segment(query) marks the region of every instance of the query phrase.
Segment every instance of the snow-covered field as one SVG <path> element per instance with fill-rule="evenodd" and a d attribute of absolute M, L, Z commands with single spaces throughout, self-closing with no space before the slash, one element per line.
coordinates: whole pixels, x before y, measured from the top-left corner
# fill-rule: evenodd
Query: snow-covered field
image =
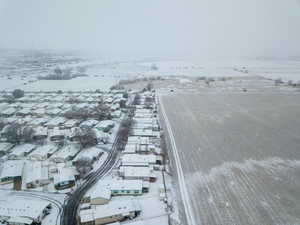
<path fill-rule="evenodd" d="M 299 93 L 281 93 L 274 90 L 273 93 L 214 93 L 188 94 L 182 93 L 162 96 L 162 100 L 174 137 L 178 152 L 178 156 L 183 172 L 183 176 L 190 200 L 186 203 L 191 207 L 197 224 L 219 224 L 230 225 L 234 224 L 253 225 L 259 224 L 263 225 L 276 224 L 300 224 L 299 192 L 300 188 L 300 181 L 299 177 L 300 165 L 299 145 L 300 121 L 298 117 L 300 110 Z"/>
<path fill-rule="evenodd" d="M 300 81 L 300 60 L 292 59 L 287 60 L 263 59 L 226 59 L 202 60 L 198 59 L 190 60 L 152 60 L 130 59 L 126 60 L 110 59 L 105 59 L 93 56 L 88 56 L 78 53 L 46 51 L 39 51 L 35 52 L 29 51 L 21 51 L 9 52 L 0 53 L 0 90 L 12 90 L 16 88 L 20 88 L 29 91 L 37 91 L 41 90 L 48 91 L 54 91 L 59 90 L 68 91 L 72 90 L 79 91 L 101 89 L 106 90 L 121 79 L 125 79 L 134 77 L 155 76 L 184 76 L 197 77 L 201 76 L 212 77 L 239 77 L 255 75 L 259 75 L 274 79 L 281 78 L 285 81 L 292 80 L 296 82 Z M 53 69 L 58 66 L 65 68 L 72 68 L 75 72 L 77 67 L 85 67 L 89 76 L 69 80 L 53 81 L 45 80 L 41 81 L 37 80 L 37 76 L 46 75 L 53 73 Z M 157 66 L 157 70 L 153 70 L 152 65 Z"/>

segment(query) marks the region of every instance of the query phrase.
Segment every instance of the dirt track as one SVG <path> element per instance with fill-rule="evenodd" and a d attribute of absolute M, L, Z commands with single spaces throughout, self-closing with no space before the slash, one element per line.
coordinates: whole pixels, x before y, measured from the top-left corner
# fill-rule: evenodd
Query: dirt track
<path fill-rule="evenodd" d="M 162 101 L 174 135 L 185 177 L 187 187 L 197 224 L 220 225 L 226 224 L 257 225 L 283 224 L 288 225 L 300 224 L 300 96 L 296 94 L 278 94 L 274 93 L 262 94 L 248 94 L 244 93 L 234 94 L 211 94 L 186 94 L 162 96 Z"/>

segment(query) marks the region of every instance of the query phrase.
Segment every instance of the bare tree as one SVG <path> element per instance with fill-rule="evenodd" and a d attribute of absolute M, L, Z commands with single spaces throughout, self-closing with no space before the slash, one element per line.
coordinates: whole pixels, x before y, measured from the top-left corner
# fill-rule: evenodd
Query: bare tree
<path fill-rule="evenodd" d="M 75 166 L 77 171 L 79 172 L 79 176 L 82 178 L 83 177 L 89 172 L 93 169 L 92 164 L 92 160 L 90 158 L 84 157 L 80 159 L 75 162 Z"/>
<path fill-rule="evenodd" d="M 275 85 L 276 86 L 277 86 L 283 83 L 281 78 L 279 78 L 274 81 Z"/>
<path fill-rule="evenodd" d="M 119 104 L 120 106 L 120 108 L 126 108 L 126 100 L 121 100 Z"/>
<path fill-rule="evenodd" d="M 140 100 L 141 98 L 140 94 L 136 94 L 133 101 L 133 105 L 139 105 L 140 104 Z"/>
<path fill-rule="evenodd" d="M 96 134 L 94 130 L 90 128 L 82 128 L 76 132 L 78 132 L 79 133 L 75 135 L 78 136 L 78 140 L 82 148 L 84 148 L 92 146 L 97 145 L 98 142 Z"/>
<path fill-rule="evenodd" d="M 22 131 L 22 138 L 24 141 L 25 142 L 32 142 L 33 140 L 34 129 L 32 127 L 28 126 L 27 126 L 23 128 Z"/>
<path fill-rule="evenodd" d="M 22 128 L 20 124 L 16 123 L 12 123 L 7 129 L 6 136 L 8 142 L 15 143 L 20 143 L 20 142 L 22 138 Z"/>
<path fill-rule="evenodd" d="M 63 72 L 62 71 L 60 67 L 56 67 L 54 70 L 55 75 L 59 77 L 60 76 L 61 76 Z"/>
<path fill-rule="evenodd" d="M 147 88 L 146 86 L 147 91 L 151 91 L 153 89 L 153 85 L 150 81 L 147 85 Z"/>
<path fill-rule="evenodd" d="M 94 110 L 97 115 L 98 119 L 101 120 L 112 119 L 111 112 L 110 113 L 110 108 L 106 105 L 102 102 L 104 101 L 100 101 L 97 106 Z"/>
<path fill-rule="evenodd" d="M 132 118 L 127 118 L 127 119 L 122 121 L 120 128 L 120 134 L 122 138 L 123 141 L 126 141 L 128 137 L 130 130 L 130 129 L 132 125 Z"/>
<path fill-rule="evenodd" d="M 15 89 L 12 94 L 14 98 L 19 98 L 23 97 L 25 93 L 24 92 L 23 90 L 19 89 Z"/>

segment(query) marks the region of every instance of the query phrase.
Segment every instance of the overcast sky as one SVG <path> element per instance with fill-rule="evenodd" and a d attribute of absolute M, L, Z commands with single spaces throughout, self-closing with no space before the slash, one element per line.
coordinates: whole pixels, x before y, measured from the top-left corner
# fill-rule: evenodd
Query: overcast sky
<path fill-rule="evenodd" d="M 282 57 L 300 55 L 300 4 L 295 0 L 0 0 L 0 48 L 30 48 L 98 50 L 102 55 L 125 56 L 193 56 L 197 57 L 214 56 L 267 56 Z"/>

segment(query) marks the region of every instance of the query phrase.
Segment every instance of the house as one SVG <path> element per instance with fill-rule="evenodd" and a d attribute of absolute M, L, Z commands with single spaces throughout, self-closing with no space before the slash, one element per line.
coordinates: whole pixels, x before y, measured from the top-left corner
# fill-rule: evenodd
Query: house
<path fill-rule="evenodd" d="M 55 128 L 51 131 L 50 136 L 50 141 L 55 142 L 63 141 L 65 138 L 65 131 L 63 130 L 61 130 L 57 127 L 53 127 Z"/>
<path fill-rule="evenodd" d="M 24 161 L 22 160 L 7 160 L 2 164 L 2 168 L 0 174 L 0 184 L 13 183 L 14 183 L 14 189 L 19 190 L 21 189 L 22 176 L 23 176 Z"/>
<path fill-rule="evenodd" d="M 54 118 L 46 123 L 45 126 L 49 128 L 50 129 L 54 129 L 52 128 L 56 127 L 64 126 L 64 124 L 66 120 L 65 118 L 61 117 L 58 117 Z"/>
<path fill-rule="evenodd" d="M 111 120 L 104 120 L 102 121 L 95 126 L 94 128 L 100 131 L 107 132 L 108 132 L 115 126 L 115 122 Z"/>
<path fill-rule="evenodd" d="M 48 129 L 44 127 L 40 127 L 42 126 L 38 127 L 37 127 L 34 129 L 33 140 L 37 141 L 42 140 L 43 140 L 47 139 L 48 135 Z"/>
<path fill-rule="evenodd" d="M 157 153 L 156 147 L 155 146 L 151 144 L 151 145 L 132 144 L 126 144 L 126 145 L 123 152 L 125 154 L 137 154 L 135 153 L 144 154 Z"/>
<path fill-rule="evenodd" d="M 1 131 L 1 138 L 7 138 L 8 137 L 8 133 L 10 126 L 10 124 L 8 124 L 4 126 Z"/>
<path fill-rule="evenodd" d="M 132 129 L 132 131 L 131 135 L 133 136 L 148 137 L 154 137 L 159 138 L 160 136 L 160 132 L 156 131 L 151 130 L 153 129 Z"/>
<path fill-rule="evenodd" d="M 23 199 L 13 198 L 9 198 L 4 198 L 0 200 L 0 216 L 2 224 L 19 225 L 24 225 L 41 224 L 43 219 L 49 214 L 51 209 L 51 205 L 48 201 L 42 200 Z"/>
<path fill-rule="evenodd" d="M 80 139 L 80 136 L 81 132 L 82 132 L 80 127 L 75 127 L 71 128 L 69 133 L 68 138 L 71 142 L 75 142 L 78 143 Z"/>
<path fill-rule="evenodd" d="M 110 108 L 111 112 L 113 112 L 119 109 L 120 109 L 120 105 L 117 103 L 115 103 L 111 105 Z"/>
<path fill-rule="evenodd" d="M 11 107 L 12 108 L 8 108 L 4 110 L 1 112 L 0 111 L 0 116 L 7 118 L 8 117 L 12 117 L 17 111 L 15 108 Z"/>
<path fill-rule="evenodd" d="M 156 176 L 149 167 L 137 167 L 125 166 L 121 166 L 119 170 L 119 172 L 120 176 L 127 180 L 140 180 L 154 182 L 156 181 Z"/>
<path fill-rule="evenodd" d="M 31 115 L 38 117 L 44 117 L 46 114 L 46 110 L 43 108 L 39 108 L 31 113 L 33 114 Z"/>
<path fill-rule="evenodd" d="M 105 187 L 97 186 L 98 187 L 94 190 L 89 194 L 88 193 L 88 198 L 91 205 L 100 205 L 107 204 L 111 199 L 111 191 L 109 187 Z"/>
<path fill-rule="evenodd" d="M 93 130 L 96 136 L 97 143 L 103 142 L 101 143 L 107 144 L 110 140 L 109 134 L 102 131 L 100 131 L 96 129 L 93 128 Z"/>
<path fill-rule="evenodd" d="M 131 136 L 130 136 L 129 135 L 127 143 L 130 144 L 146 145 L 149 145 L 150 143 L 150 138 L 148 137 Z"/>
<path fill-rule="evenodd" d="M 26 163 L 24 174 L 26 186 L 28 188 L 34 188 L 45 185 L 49 184 L 50 182 L 48 171 L 48 167 L 43 167 L 41 161 L 31 161 L 33 162 Z"/>
<path fill-rule="evenodd" d="M 14 146 L 13 144 L 6 142 L 1 142 L 0 145 L 0 157 L 4 155 L 9 153 L 10 151 Z"/>
<path fill-rule="evenodd" d="M 107 187 L 111 190 L 111 194 L 112 196 L 125 195 L 141 195 L 143 192 L 143 181 L 141 180 L 107 180 L 109 181 L 104 181 L 99 184 L 103 186 L 101 187 Z"/>
<path fill-rule="evenodd" d="M 73 159 L 77 154 L 80 150 L 79 146 L 71 145 L 67 145 L 58 151 L 53 154 L 50 158 L 50 160 L 57 163 L 61 163 L 69 161 Z"/>
<path fill-rule="evenodd" d="M 92 128 L 97 124 L 100 122 L 98 120 L 94 120 L 92 119 L 90 120 L 83 121 L 80 125 L 81 128 Z"/>
<path fill-rule="evenodd" d="M 16 111 L 16 116 L 24 116 L 31 115 L 31 109 L 29 108 L 24 108 L 22 109 L 17 112 Z"/>
<path fill-rule="evenodd" d="M 54 145 L 48 144 L 46 145 L 44 145 L 37 147 L 35 151 L 31 152 L 28 156 L 29 159 L 32 160 L 41 161 L 45 160 L 51 156 L 54 153 L 58 150 L 58 147 Z"/>
<path fill-rule="evenodd" d="M 23 159 L 24 158 L 32 152 L 36 147 L 35 145 L 29 144 L 21 144 L 23 145 L 18 145 L 13 148 L 11 152 L 8 156 L 8 159 L 13 160 Z"/>
<path fill-rule="evenodd" d="M 77 161 L 84 158 L 87 159 L 89 159 L 91 163 L 92 163 L 99 159 L 104 153 L 105 152 L 101 149 L 96 147 L 89 147 L 91 148 L 87 148 L 80 151 L 73 160 L 73 164 L 76 164 Z"/>
<path fill-rule="evenodd" d="M 79 126 L 77 125 L 81 122 L 79 120 L 73 119 L 69 119 L 71 120 L 67 120 L 64 125 L 64 126 L 66 129 L 70 129 L 74 127 Z"/>
<path fill-rule="evenodd" d="M 122 221 L 126 219 L 132 219 L 136 217 L 141 212 L 141 208 L 137 201 L 131 200 L 129 201 L 123 200 L 121 201 L 113 201 L 107 204 L 103 205 L 97 206 L 94 208 L 89 209 L 85 210 L 81 210 L 79 214 L 80 220 L 80 224 L 83 225 L 92 225 L 90 224 L 98 225 L 111 223 L 119 221 Z"/>
<path fill-rule="evenodd" d="M 57 174 L 54 175 L 54 186 L 56 190 L 62 190 L 71 188 L 75 186 L 75 177 L 74 170 L 71 168 L 66 168 L 64 167 L 59 169 Z"/>
<path fill-rule="evenodd" d="M 112 111 L 111 116 L 114 118 L 120 118 L 122 114 L 122 111 L 121 110 L 117 110 L 113 112 Z"/>
<path fill-rule="evenodd" d="M 146 163 L 150 165 L 161 164 L 162 159 L 161 156 L 157 156 L 152 154 L 145 155 L 135 154 L 124 154 L 122 157 L 122 166 L 124 162 L 125 163 Z"/>
<path fill-rule="evenodd" d="M 44 117 L 42 118 L 34 118 L 34 119 L 30 121 L 29 125 L 33 127 L 33 128 L 36 127 L 43 126 L 51 119 L 49 118 Z"/>
<path fill-rule="evenodd" d="M 52 109 L 47 109 L 46 114 L 50 116 L 56 116 L 60 115 L 60 114 L 62 110 L 58 108 L 54 108 Z"/>

